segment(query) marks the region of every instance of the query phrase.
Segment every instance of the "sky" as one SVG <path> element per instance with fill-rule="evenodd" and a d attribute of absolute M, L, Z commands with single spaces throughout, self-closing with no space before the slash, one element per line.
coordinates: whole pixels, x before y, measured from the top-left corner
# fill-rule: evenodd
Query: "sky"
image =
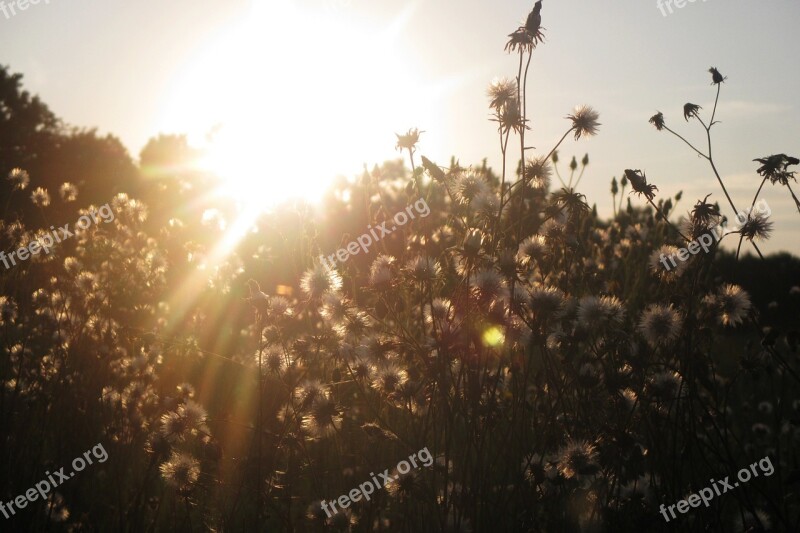
<path fill-rule="evenodd" d="M 194 143 L 207 142 L 209 133 L 224 125 L 217 164 L 244 184 L 258 179 L 284 194 L 295 188 L 314 190 L 337 173 L 351 174 L 398 155 L 395 135 L 415 126 L 423 131 L 418 152 L 445 166 L 453 155 L 464 165 L 487 159 L 496 170 L 501 166 L 496 127 L 490 120 L 486 88 L 493 78 L 516 75 L 518 56 L 503 51 L 507 37 L 526 17 L 534 2 L 515 0 L 203 0 L 137 1 L 43 0 L 7 17 L 0 11 L 0 63 L 24 75 L 25 88 L 41 97 L 67 123 L 117 135 L 136 159 L 148 139 L 160 133 L 187 133 Z M 691 101 L 710 113 L 716 92 L 707 69 L 714 65 L 728 78 L 722 87 L 713 134 L 714 160 L 739 209 L 750 203 L 760 182 L 753 159 L 776 153 L 800 155 L 799 71 L 797 67 L 796 25 L 800 20 L 800 3 L 795 0 L 699 0 L 660 10 L 656 0 L 618 0 L 611 2 L 544 0 L 542 13 L 546 39 L 533 54 L 528 85 L 531 154 L 546 154 L 570 126 L 565 117 L 578 104 L 589 104 L 600 112 L 601 129 L 596 137 L 565 141 L 560 150 L 562 161 L 589 153 L 590 163 L 578 188 L 603 216 L 611 213 L 610 179 L 627 168 L 642 169 L 664 196 L 685 193 L 677 209 L 683 213 L 708 193 L 733 215 L 708 164 L 669 133 L 656 131 L 647 121 L 659 109 L 670 126 L 705 150 L 705 133 L 697 123 L 683 121 L 682 104 Z M 800 215 L 785 187 L 766 185 L 762 194 L 772 212 L 775 232 L 761 250 L 800 253 Z M 271 176 L 261 176 L 264 157 L 280 162 Z M 301 181 L 304 174 L 313 174 L 315 182 Z"/>

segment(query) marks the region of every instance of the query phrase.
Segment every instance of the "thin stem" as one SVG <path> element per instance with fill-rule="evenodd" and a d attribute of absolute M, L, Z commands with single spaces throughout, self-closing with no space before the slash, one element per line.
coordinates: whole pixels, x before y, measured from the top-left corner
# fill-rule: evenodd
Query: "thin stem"
<path fill-rule="evenodd" d="M 787 180 L 787 181 L 786 185 L 789 190 L 791 195 L 795 202 L 799 212 L 800 212 L 800 200 L 798 200 L 797 196 L 796 196 Z"/>
<path fill-rule="evenodd" d="M 685 236 L 675 225 L 671 223 L 667 217 L 663 214 L 650 198 L 648 198 L 648 202 L 667 224 L 673 228 L 685 241 L 689 242 L 691 240 Z"/>
<path fill-rule="evenodd" d="M 713 108 L 711 120 L 708 128 L 710 129 L 710 128 L 714 123 L 714 119 L 716 111 L 720 93 L 721 88 L 721 84 L 717 84 L 717 92 L 714 104 L 714 108 Z"/>
<path fill-rule="evenodd" d="M 703 153 L 682 136 L 676 132 L 665 125 L 664 128 L 665 129 L 680 139 L 685 143 L 699 155 L 707 159 L 710 157 Z"/>

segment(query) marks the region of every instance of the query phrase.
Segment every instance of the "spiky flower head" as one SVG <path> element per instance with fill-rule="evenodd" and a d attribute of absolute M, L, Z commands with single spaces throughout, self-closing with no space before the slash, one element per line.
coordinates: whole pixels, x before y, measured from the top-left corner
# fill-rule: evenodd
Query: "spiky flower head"
<path fill-rule="evenodd" d="M 23 190 L 27 187 L 30 182 L 30 178 L 28 172 L 22 169 L 18 168 L 13 168 L 10 172 L 7 177 L 8 181 L 12 184 L 12 189 L 16 189 Z"/>
<path fill-rule="evenodd" d="M 739 233 L 750 241 L 755 239 L 762 240 L 768 240 L 773 229 L 773 223 L 768 220 L 768 216 L 761 213 L 751 213 L 746 221 L 739 230 Z"/>
<path fill-rule="evenodd" d="M 699 118 L 698 113 L 699 110 L 702 109 L 701 106 L 695 104 L 689 103 L 685 103 L 683 110 L 684 118 L 688 123 L 689 118 L 693 116 Z"/>
<path fill-rule="evenodd" d="M 773 185 L 777 183 L 788 186 L 788 180 L 791 179 L 796 181 L 795 172 L 787 170 L 789 166 L 800 164 L 800 159 L 784 154 L 777 154 L 766 157 L 752 160 L 758 162 L 762 165 L 757 171 L 759 175 L 770 180 Z"/>
<path fill-rule="evenodd" d="M 455 183 L 455 191 L 458 198 L 465 204 L 472 202 L 475 198 L 484 193 L 489 191 L 489 187 L 485 177 L 476 171 L 468 171 L 460 174 Z"/>
<path fill-rule="evenodd" d="M 190 492 L 194 484 L 198 481 L 200 472 L 199 462 L 190 455 L 178 452 L 173 452 L 168 460 L 160 466 L 160 472 L 165 481 L 170 485 L 177 488 L 180 492 L 185 493 Z"/>
<path fill-rule="evenodd" d="M 552 174 L 552 168 L 547 158 L 542 156 L 533 158 L 529 158 L 526 162 L 524 169 L 524 178 L 529 182 L 533 188 L 541 190 L 548 190 Z"/>
<path fill-rule="evenodd" d="M 332 435 L 341 427 L 342 419 L 339 409 L 334 401 L 329 396 L 323 395 L 317 397 L 312 403 L 307 414 L 303 417 L 302 424 L 303 428 L 314 438 L 324 438 Z"/>
<path fill-rule="evenodd" d="M 665 126 L 665 120 L 662 112 L 659 111 L 649 119 L 649 123 L 653 124 L 658 131 L 662 131 Z"/>
<path fill-rule="evenodd" d="M 748 294 L 738 286 L 733 284 L 724 284 L 716 293 L 708 295 L 703 299 L 703 303 L 715 312 L 717 320 L 722 326 L 737 326 L 743 322 L 751 308 L 751 302 Z"/>
<path fill-rule="evenodd" d="M 517 95 L 517 85 L 515 80 L 503 77 L 494 79 L 488 88 L 487 93 L 490 99 L 490 107 L 498 111 L 510 103 L 516 103 Z"/>
<path fill-rule="evenodd" d="M 325 295 L 331 292 L 338 292 L 342 286 L 342 279 L 337 271 L 330 269 L 330 270 L 321 265 L 317 265 L 306 271 L 301 280 L 301 288 L 311 301 L 317 301 Z"/>
<path fill-rule="evenodd" d="M 572 114 L 567 116 L 573 123 L 572 127 L 574 131 L 576 140 L 579 140 L 583 135 L 592 136 L 596 134 L 598 127 L 601 125 L 598 121 L 600 114 L 591 107 L 587 105 L 582 105 L 575 108 Z"/>
<path fill-rule="evenodd" d="M 50 205 L 50 198 L 49 194 L 47 190 L 41 187 L 37 187 L 31 194 L 31 200 L 34 205 L 41 208 L 46 207 Z"/>
<path fill-rule="evenodd" d="M 396 134 L 397 138 L 396 150 L 408 150 L 412 152 L 416 150 L 416 145 L 419 141 L 420 135 L 425 132 L 419 130 L 418 128 L 413 128 L 408 130 L 406 134 Z"/>
<path fill-rule="evenodd" d="M 652 201 L 656 194 L 653 192 L 659 189 L 654 185 L 647 183 L 646 175 L 640 170 L 626 169 L 624 172 L 624 177 L 631 183 L 632 191 L 640 195 L 644 195 L 649 201 Z"/>
<path fill-rule="evenodd" d="M 720 73 L 716 67 L 712 67 L 707 71 L 712 74 L 712 84 L 718 85 L 724 82 L 727 78 Z"/>
<path fill-rule="evenodd" d="M 698 200 L 692 210 L 691 215 L 692 220 L 704 226 L 712 226 L 718 224 L 721 217 L 719 205 L 708 203 L 707 200 L 710 195 L 709 193 L 703 200 Z"/>
<path fill-rule="evenodd" d="M 648 307 L 643 314 L 638 327 L 640 332 L 651 347 L 666 345 L 674 341 L 678 336 L 680 332 L 682 323 L 681 318 L 677 311 L 673 309 L 672 305 L 667 306 L 659 304 L 653 304 Z"/>
<path fill-rule="evenodd" d="M 76 201 L 78 194 L 78 188 L 73 184 L 69 182 L 65 182 L 60 186 L 59 191 L 60 196 L 63 202 L 72 202 Z"/>
<path fill-rule="evenodd" d="M 597 462 L 598 456 L 596 449 L 592 444 L 582 440 L 570 440 L 558 451 L 558 470 L 565 478 L 570 479 L 580 475 L 591 475 L 595 473 L 599 470 L 599 466 Z"/>

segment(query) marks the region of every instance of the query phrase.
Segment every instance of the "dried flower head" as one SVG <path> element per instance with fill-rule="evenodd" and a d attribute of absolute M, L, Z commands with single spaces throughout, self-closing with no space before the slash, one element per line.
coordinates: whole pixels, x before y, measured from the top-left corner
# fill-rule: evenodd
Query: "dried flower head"
<path fill-rule="evenodd" d="M 593 445 L 585 441 L 580 440 L 571 440 L 558 451 L 558 470 L 565 478 L 570 479 L 580 475 L 591 475 L 595 473 L 599 470 L 599 466 L 597 462 L 598 456 L 596 449 Z"/>
<path fill-rule="evenodd" d="M 766 157 L 754 159 L 755 162 L 759 162 L 762 166 L 757 170 L 758 174 L 765 178 L 769 179 L 773 185 L 777 183 L 788 186 L 788 179 L 796 180 L 794 171 L 789 171 L 788 166 L 800 164 L 800 159 L 782 154 L 777 154 Z"/>
<path fill-rule="evenodd" d="M 724 82 L 727 78 L 728 77 L 723 77 L 723 76 L 718 70 L 716 67 L 711 67 L 708 72 L 712 74 L 712 84 L 716 84 L 718 85 Z"/>
<path fill-rule="evenodd" d="M 190 455 L 174 451 L 168 460 L 160 466 L 161 475 L 168 484 L 178 488 L 182 492 L 189 492 L 198 479 L 200 472 L 199 462 Z"/>
<path fill-rule="evenodd" d="M 708 295 L 703 299 L 703 303 L 711 309 L 716 315 L 717 321 L 724 326 L 736 326 L 742 323 L 746 317 L 751 307 L 751 302 L 748 294 L 744 291 L 739 286 L 731 284 L 724 284 L 716 293 Z"/>
<path fill-rule="evenodd" d="M 624 175 L 631 184 L 632 188 L 632 193 L 634 192 L 640 195 L 644 195 L 651 202 L 655 196 L 654 190 L 655 191 L 659 189 L 654 185 L 647 183 L 646 175 L 640 170 L 625 169 Z"/>
<path fill-rule="evenodd" d="M 50 198 L 49 194 L 47 190 L 41 187 L 38 187 L 32 191 L 31 196 L 31 200 L 34 205 L 38 207 L 46 207 L 50 205 Z"/>
<path fill-rule="evenodd" d="M 667 306 L 658 304 L 654 304 L 649 306 L 643 314 L 638 327 L 640 332 L 651 347 L 666 345 L 674 341 L 678 336 L 680 332 L 682 322 L 679 314 L 673 309 L 672 305 Z"/>
<path fill-rule="evenodd" d="M 301 280 L 301 288 L 306 295 L 313 301 L 319 300 L 322 296 L 330 292 L 337 292 L 341 289 L 342 283 L 342 277 L 334 270 L 328 269 L 320 265 L 316 265 L 312 269 L 308 269 Z"/>
<path fill-rule="evenodd" d="M 567 116 L 573 123 L 572 127 L 575 133 L 575 139 L 578 140 L 584 135 L 591 136 L 595 135 L 599 126 L 601 125 L 598 121 L 600 114 L 588 105 L 582 105 L 575 108 L 573 114 Z"/>
<path fill-rule="evenodd" d="M 73 183 L 65 182 L 60 186 L 59 191 L 60 196 L 63 202 L 72 202 L 76 201 L 78 194 L 78 189 Z"/>
<path fill-rule="evenodd" d="M 416 127 L 408 130 L 406 134 L 402 135 L 396 133 L 397 139 L 396 149 L 403 150 L 415 151 L 416 145 L 419 141 L 420 135 L 425 132 L 419 131 Z"/>
<path fill-rule="evenodd" d="M 762 240 L 768 240 L 773 229 L 773 223 L 768 220 L 768 216 L 761 213 L 751 213 L 746 221 L 739 230 L 739 233 L 750 241 L 755 239 Z"/>
<path fill-rule="evenodd" d="M 30 182 L 30 178 L 28 172 L 19 168 L 15 168 L 10 171 L 7 177 L 8 181 L 12 184 L 12 190 L 15 189 L 23 190 L 27 187 Z"/>
<path fill-rule="evenodd" d="M 690 103 L 686 103 L 684 106 L 683 112 L 685 120 L 688 122 L 688 119 L 693 116 L 699 118 L 698 113 L 699 110 L 702 109 L 701 106 L 694 104 Z"/>
<path fill-rule="evenodd" d="M 487 93 L 490 99 L 490 107 L 498 111 L 510 103 L 516 103 L 518 91 L 516 81 L 508 78 L 498 78 L 493 80 L 488 89 Z"/>
<path fill-rule="evenodd" d="M 665 126 L 665 120 L 662 112 L 658 111 L 656 115 L 654 115 L 649 119 L 649 123 L 653 124 L 658 131 L 661 131 Z"/>

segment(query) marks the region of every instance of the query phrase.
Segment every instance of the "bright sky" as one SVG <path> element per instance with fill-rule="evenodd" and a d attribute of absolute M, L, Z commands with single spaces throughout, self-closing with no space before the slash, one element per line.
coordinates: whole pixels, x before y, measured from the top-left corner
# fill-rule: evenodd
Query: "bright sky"
<path fill-rule="evenodd" d="M 444 166 L 454 154 L 464 163 L 478 163 L 485 157 L 499 169 L 499 152 L 494 124 L 488 121 L 486 87 L 494 77 L 516 75 L 517 56 L 504 54 L 505 40 L 531 10 L 534 0 L 266 0 L 257 5 L 251 0 L 102 0 L 45 0 L 8 18 L 0 11 L 0 46 L 3 64 L 25 75 L 25 85 L 69 123 L 118 135 L 135 157 L 151 135 L 186 132 L 197 140 L 218 123 L 230 124 L 229 144 L 250 136 L 246 149 L 254 154 L 231 166 L 231 158 L 216 162 L 239 174 L 252 173 L 258 161 L 282 159 L 281 175 L 298 171 L 296 165 L 320 176 L 357 173 L 361 168 L 397 156 L 394 133 L 417 127 L 424 131 L 419 151 Z M 799 157 L 800 121 L 796 34 L 800 5 L 796 0 L 696 0 L 664 16 L 654 0 L 617 0 L 613 2 L 544 0 L 542 13 L 547 41 L 534 53 L 529 84 L 530 143 L 545 154 L 569 126 L 564 117 L 575 105 L 586 103 L 600 111 L 602 125 L 599 136 L 563 145 L 562 160 L 589 152 L 591 163 L 578 189 L 605 214 L 611 213 L 609 182 L 626 168 L 642 168 L 665 195 L 684 190 L 683 211 L 709 192 L 724 206 L 724 196 L 706 163 L 666 132 L 657 132 L 646 120 L 660 109 L 670 126 L 702 145 L 704 133 L 698 124 L 683 122 L 682 105 L 691 101 L 710 111 L 715 93 L 707 69 L 714 65 L 730 79 L 723 85 L 715 130 L 715 160 L 738 206 L 749 204 L 759 182 L 753 158 L 782 152 Z M 767 185 L 763 194 L 772 210 L 777 231 L 761 250 L 800 252 L 800 215 L 785 189 Z M 273 175 L 273 183 L 290 188 L 293 178 Z"/>

